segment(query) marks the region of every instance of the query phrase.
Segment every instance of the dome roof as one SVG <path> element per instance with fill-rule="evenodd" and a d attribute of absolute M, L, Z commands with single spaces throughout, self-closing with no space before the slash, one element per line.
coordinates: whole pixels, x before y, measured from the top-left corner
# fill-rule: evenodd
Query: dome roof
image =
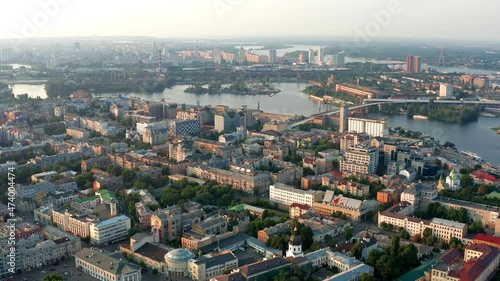
<path fill-rule="evenodd" d="M 300 236 L 298 235 L 292 234 L 294 235 L 291 235 L 289 242 L 289 244 L 296 246 L 301 246 L 302 244 Z"/>
<path fill-rule="evenodd" d="M 186 262 L 195 257 L 195 255 L 191 252 L 185 249 L 181 248 L 177 249 L 176 249 L 169 252 L 165 255 L 165 260 L 173 262 L 186 261 Z"/>

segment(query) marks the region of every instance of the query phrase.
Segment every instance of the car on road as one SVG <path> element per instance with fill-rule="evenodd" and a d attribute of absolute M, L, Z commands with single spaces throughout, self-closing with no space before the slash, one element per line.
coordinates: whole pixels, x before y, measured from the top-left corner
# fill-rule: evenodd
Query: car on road
<path fill-rule="evenodd" d="M 43 270 L 42 269 L 41 274 L 46 274 L 47 272 Z"/>

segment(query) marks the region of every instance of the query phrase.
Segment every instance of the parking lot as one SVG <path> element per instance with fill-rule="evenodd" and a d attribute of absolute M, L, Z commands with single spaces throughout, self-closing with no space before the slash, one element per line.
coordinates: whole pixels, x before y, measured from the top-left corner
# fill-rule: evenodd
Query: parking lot
<path fill-rule="evenodd" d="M 43 281 L 44 276 L 50 274 L 59 274 L 64 277 L 65 280 L 86 281 L 95 281 L 96 279 L 78 271 L 75 267 L 75 262 L 73 258 L 71 259 L 63 260 L 57 265 L 52 265 L 22 273 L 23 274 L 16 275 L 14 280 Z"/>

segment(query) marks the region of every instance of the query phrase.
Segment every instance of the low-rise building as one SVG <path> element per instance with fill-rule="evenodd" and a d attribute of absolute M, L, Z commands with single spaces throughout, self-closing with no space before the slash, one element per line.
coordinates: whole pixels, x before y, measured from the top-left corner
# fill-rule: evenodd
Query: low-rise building
<path fill-rule="evenodd" d="M 75 258 L 76 267 L 91 276 L 99 280 L 105 281 L 109 280 L 122 281 L 142 281 L 141 266 L 126 262 L 124 260 L 113 257 L 111 253 L 103 250 L 95 250 L 91 248 L 85 248 L 76 253 Z"/>
<path fill-rule="evenodd" d="M 344 197 L 342 195 L 334 196 L 333 191 L 327 190 L 323 199 L 324 200 L 317 201 L 313 203 L 313 208 L 315 213 L 327 216 L 331 216 L 335 213 L 336 214 L 341 214 L 347 217 L 357 221 L 361 219 L 361 217 L 371 210 L 366 203 L 369 201 L 363 201 L 355 199 Z"/>
<path fill-rule="evenodd" d="M 312 206 L 314 201 L 318 201 L 322 199 L 324 194 L 322 191 L 308 190 L 303 190 L 295 188 L 294 187 L 279 183 L 269 186 L 269 199 L 274 202 L 275 202 L 289 206 L 294 203 L 305 204 L 303 205 Z"/>
<path fill-rule="evenodd" d="M 209 280 L 214 277 L 222 275 L 225 271 L 232 270 L 238 267 L 238 260 L 234 254 L 230 251 L 226 251 L 221 253 L 210 255 L 206 255 L 201 257 L 196 260 L 191 260 L 188 262 L 189 270 L 189 277 L 194 280 L 203 281 Z"/>

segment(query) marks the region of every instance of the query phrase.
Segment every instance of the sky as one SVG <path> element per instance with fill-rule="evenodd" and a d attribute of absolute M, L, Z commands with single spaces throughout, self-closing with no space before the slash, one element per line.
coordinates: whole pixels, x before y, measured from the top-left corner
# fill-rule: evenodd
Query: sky
<path fill-rule="evenodd" d="M 337 36 L 391 38 L 431 38 L 490 41 L 500 41 L 500 32 L 496 31 L 499 21 L 496 11 L 500 11 L 500 1 L 496 0 L 143 0 L 139 1 L 117 0 L 1 0 L 0 4 L 0 39 L 21 38 L 100 36 L 149 36 L 167 38 L 180 38 L 257 37 L 287 37 L 291 36 L 328 38 Z"/>

